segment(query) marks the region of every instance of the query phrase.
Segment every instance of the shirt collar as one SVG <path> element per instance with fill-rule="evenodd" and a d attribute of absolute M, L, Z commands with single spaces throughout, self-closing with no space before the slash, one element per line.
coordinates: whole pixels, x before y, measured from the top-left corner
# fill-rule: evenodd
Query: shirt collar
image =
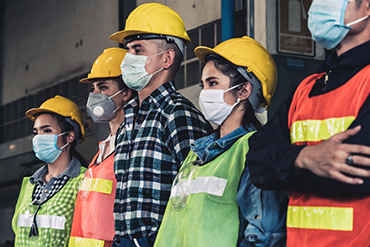
<path fill-rule="evenodd" d="M 109 136 L 104 140 L 99 143 L 99 148 L 100 152 L 97 159 L 96 163 L 98 164 L 102 162 L 103 160 L 103 154 L 105 150 L 107 147 L 107 143 L 109 140 L 109 152 L 108 156 L 114 152 L 115 150 L 115 139 L 116 135 L 113 135 L 113 137 L 110 133 Z"/>
<path fill-rule="evenodd" d="M 67 168 L 60 174 L 59 175 L 54 177 L 56 179 L 58 179 L 64 176 L 64 175 L 70 177 L 70 178 L 77 177 L 80 173 L 81 164 L 80 163 L 76 158 L 72 156 L 72 158 L 71 162 Z M 47 165 L 45 165 L 39 169 L 31 176 L 30 181 L 33 184 L 38 181 L 42 181 L 42 177 L 48 170 Z"/>
<path fill-rule="evenodd" d="M 366 65 L 370 63 L 370 41 L 368 41 L 351 49 L 337 57 L 337 52 L 333 51 L 317 70 L 318 73 L 325 72 L 335 69 L 351 69 L 360 65 Z"/>
<path fill-rule="evenodd" d="M 242 126 L 238 128 L 224 137 L 218 139 L 219 133 L 217 129 L 214 133 L 196 140 L 191 145 L 191 151 L 195 153 L 201 160 L 205 162 L 211 158 L 210 155 L 212 156 L 217 155 L 223 152 L 229 148 L 241 137 L 245 135 L 250 132 L 257 130 L 253 125 L 249 125 L 244 128 Z"/>
<path fill-rule="evenodd" d="M 174 92 L 176 91 L 176 89 L 171 81 L 168 81 L 160 86 L 152 92 L 149 96 L 150 98 L 157 107 L 161 107 L 160 106 L 165 99 Z"/>

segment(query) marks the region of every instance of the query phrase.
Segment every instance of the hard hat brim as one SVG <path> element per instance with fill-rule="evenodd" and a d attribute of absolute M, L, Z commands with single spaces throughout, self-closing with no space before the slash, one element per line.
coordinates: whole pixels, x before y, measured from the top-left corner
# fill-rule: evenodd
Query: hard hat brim
<path fill-rule="evenodd" d="M 124 31 L 119 31 L 115 33 L 113 33 L 110 37 L 111 40 L 121 43 L 126 45 L 125 40 L 125 38 L 132 35 L 143 34 L 148 34 L 150 33 L 145 31 L 135 30 L 122 30 Z M 159 34 L 177 37 L 182 39 L 185 45 L 187 46 L 191 41 L 192 40 L 188 37 L 180 37 L 173 35 L 175 34 L 170 34 L 154 32 L 149 32 L 154 34 Z"/>
<path fill-rule="evenodd" d="M 230 56 L 226 50 L 219 52 L 214 49 L 204 46 L 199 46 L 194 49 L 195 56 L 196 55 L 201 62 L 206 63 L 207 57 L 210 55 L 215 55 L 219 56 L 223 58 L 229 62 L 237 66 L 242 66 L 244 65 L 237 64 L 233 61 L 229 60 Z"/>
<path fill-rule="evenodd" d="M 34 122 L 36 118 L 35 117 L 37 114 L 45 112 L 46 113 L 52 113 L 57 114 L 64 117 L 68 117 L 70 116 L 65 116 L 57 112 L 40 108 L 31 108 L 33 109 L 29 109 L 25 114 L 30 120 Z M 84 128 L 80 127 L 81 135 L 80 143 L 82 143 L 85 139 L 85 133 Z M 82 122 L 81 124 L 77 119 L 71 119 L 74 120 L 80 124 L 80 126 L 82 126 Z"/>
<path fill-rule="evenodd" d="M 89 79 L 89 77 L 81 79 L 79 82 L 82 83 L 92 83 L 93 80 L 98 79 L 104 79 L 117 78 L 121 76 L 106 76 L 104 77 L 90 77 Z"/>

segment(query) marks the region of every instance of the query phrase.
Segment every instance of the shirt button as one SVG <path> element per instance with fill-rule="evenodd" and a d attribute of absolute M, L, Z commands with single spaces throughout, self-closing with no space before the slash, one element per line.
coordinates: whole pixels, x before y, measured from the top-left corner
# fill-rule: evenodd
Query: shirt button
<path fill-rule="evenodd" d="M 45 192 L 47 192 L 46 188 L 44 191 Z"/>
<path fill-rule="evenodd" d="M 255 215 L 254 218 L 255 219 L 257 220 L 259 217 L 259 215 Z"/>

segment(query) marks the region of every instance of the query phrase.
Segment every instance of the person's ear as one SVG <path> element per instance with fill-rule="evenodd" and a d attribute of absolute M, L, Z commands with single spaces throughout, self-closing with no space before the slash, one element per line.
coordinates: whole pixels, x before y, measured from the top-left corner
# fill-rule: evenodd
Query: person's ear
<path fill-rule="evenodd" d="M 133 93 L 132 89 L 126 88 L 122 93 L 122 101 L 125 103 L 127 103 L 130 98 L 131 98 Z"/>
<path fill-rule="evenodd" d="M 75 135 L 74 131 L 69 131 L 67 134 L 67 139 L 66 137 L 67 143 L 72 143 L 75 139 Z"/>
<path fill-rule="evenodd" d="M 163 58 L 163 67 L 165 70 L 169 68 L 173 64 L 175 60 L 175 56 L 176 54 L 174 50 L 173 49 L 169 49 L 164 53 Z"/>
<path fill-rule="evenodd" d="M 249 82 L 245 82 L 242 86 L 243 87 L 239 90 L 238 91 L 238 98 L 242 101 L 248 99 L 248 98 L 250 95 L 252 91 L 252 86 Z"/>

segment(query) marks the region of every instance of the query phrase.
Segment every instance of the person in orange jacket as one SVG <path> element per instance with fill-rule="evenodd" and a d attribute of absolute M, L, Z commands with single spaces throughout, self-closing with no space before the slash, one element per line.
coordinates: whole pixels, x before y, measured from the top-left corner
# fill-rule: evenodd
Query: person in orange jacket
<path fill-rule="evenodd" d="M 70 247 L 95 246 L 111 246 L 115 235 L 114 226 L 113 208 L 117 181 L 115 180 L 114 168 L 115 136 L 118 128 L 124 120 L 124 114 L 122 107 L 132 98 L 136 95 L 136 92 L 128 88 L 122 80 L 120 65 L 123 59 L 126 54 L 126 50 L 119 48 L 108 48 L 96 59 L 87 78 L 80 80 L 83 83 L 91 83 L 92 89 L 87 102 L 86 108 L 94 123 L 109 123 L 110 129 L 110 135 L 104 140 L 99 143 L 99 149 L 89 166 L 84 178 L 81 183 L 76 202 L 69 245 Z"/>
<path fill-rule="evenodd" d="M 249 139 L 250 149 L 247 156 L 252 182 L 259 188 L 275 190 L 285 188 L 292 188 L 287 215 L 287 246 L 370 246 L 370 226 L 368 212 L 370 205 L 370 158 L 370 128 L 369 124 L 370 118 L 370 0 L 313 0 L 309 13 L 308 25 L 314 40 L 332 52 L 323 62 L 315 74 L 309 76 L 302 81 L 294 93 L 281 105 L 273 118 L 257 133 Z"/>

